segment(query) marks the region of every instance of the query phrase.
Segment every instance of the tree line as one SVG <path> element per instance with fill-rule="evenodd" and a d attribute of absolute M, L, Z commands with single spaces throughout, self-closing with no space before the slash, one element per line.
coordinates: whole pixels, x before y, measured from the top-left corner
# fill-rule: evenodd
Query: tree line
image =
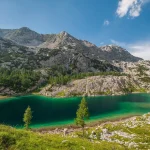
<path fill-rule="evenodd" d="M 35 85 L 36 83 L 40 78 L 40 74 L 41 73 L 30 70 L 20 69 L 9 70 L 5 68 L 4 70 L 4 68 L 0 68 L 0 86 L 7 87 L 8 87 L 16 91 L 17 92 L 24 92 L 29 88 Z"/>
<path fill-rule="evenodd" d="M 10 70 L 6 68 L 0 68 L 0 87 L 8 87 L 15 91 L 16 92 L 26 92 L 29 87 L 30 89 L 33 85 L 34 87 L 41 77 L 45 77 L 43 78 L 46 79 L 47 83 L 54 85 L 60 84 L 58 85 L 64 85 L 73 80 L 80 79 L 82 79 L 86 77 L 95 76 L 106 76 L 108 75 L 119 76 L 126 75 L 119 72 L 94 72 L 76 73 L 70 73 L 66 72 L 66 70 L 56 68 L 56 70 L 54 69 L 51 70 L 51 72 L 47 71 L 47 76 L 44 76 L 39 72 L 31 70 L 21 69 L 10 69 Z"/>
<path fill-rule="evenodd" d="M 64 85 L 73 80 L 77 79 L 81 79 L 92 76 L 106 76 L 110 75 L 117 76 L 122 76 L 126 75 L 126 74 L 118 72 L 89 72 L 85 73 L 81 73 L 75 74 L 66 75 L 68 74 L 64 75 L 60 74 L 59 75 L 51 76 L 49 78 L 49 84 L 55 85 L 59 84 L 60 85 Z"/>

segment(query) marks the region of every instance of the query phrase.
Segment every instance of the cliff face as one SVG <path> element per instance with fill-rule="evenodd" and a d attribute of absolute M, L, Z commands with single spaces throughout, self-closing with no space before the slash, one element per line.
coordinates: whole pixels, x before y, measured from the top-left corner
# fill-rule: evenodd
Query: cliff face
<path fill-rule="evenodd" d="M 127 76 L 92 76 L 94 77 L 90 77 L 83 79 L 73 81 L 64 86 L 58 86 L 60 85 L 54 86 L 52 86 L 50 85 L 45 88 L 41 90 L 40 94 L 48 96 L 57 97 L 77 96 L 79 95 L 81 96 L 86 95 L 90 96 L 99 95 L 116 95 L 128 93 L 133 92 L 140 92 L 149 91 L 150 93 L 150 84 L 145 83 L 140 80 L 136 77 L 135 78 L 131 78 Z"/>

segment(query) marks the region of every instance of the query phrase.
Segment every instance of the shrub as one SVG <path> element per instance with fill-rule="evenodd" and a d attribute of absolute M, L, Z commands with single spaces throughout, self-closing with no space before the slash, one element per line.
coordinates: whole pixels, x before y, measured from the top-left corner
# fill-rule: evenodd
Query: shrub
<path fill-rule="evenodd" d="M 16 144 L 16 141 L 14 137 L 8 133 L 6 132 L 0 132 L 0 149 L 4 149 L 4 150 L 9 148 L 13 145 Z"/>

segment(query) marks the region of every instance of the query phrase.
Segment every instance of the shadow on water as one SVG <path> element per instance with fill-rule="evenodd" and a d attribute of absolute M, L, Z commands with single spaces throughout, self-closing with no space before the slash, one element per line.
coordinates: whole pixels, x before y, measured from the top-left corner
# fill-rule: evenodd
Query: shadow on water
<path fill-rule="evenodd" d="M 23 124 L 22 120 L 25 109 L 29 106 L 32 108 L 33 114 L 33 118 L 32 122 L 35 126 L 37 124 L 54 123 L 54 124 L 60 121 L 65 121 L 72 120 L 72 123 L 76 115 L 76 111 L 81 100 L 81 97 L 65 98 L 50 98 L 41 96 L 29 95 L 31 96 L 26 96 L 11 98 L 3 100 L 0 101 L 0 123 L 3 123 L 15 126 L 16 125 L 21 125 Z M 87 100 L 89 108 L 90 116 L 93 117 L 101 115 L 113 114 L 114 112 L 120 114 L 118 113 L 129 112 L 138 112 L 136 113 L 143 111 L 143 114 L 146 110 L 146 112 L 150 111 L 150 95 L 146 94 L 129 94 L 131 95 L 117 96 L 103 96 L 91 97 L 87 97 Z M 149 107 L 145 108 L 146 107 L 139 107 L 139 103 L 142 103 L 143 106 L 148 106 L 145 104 L 149 104 Z"/>

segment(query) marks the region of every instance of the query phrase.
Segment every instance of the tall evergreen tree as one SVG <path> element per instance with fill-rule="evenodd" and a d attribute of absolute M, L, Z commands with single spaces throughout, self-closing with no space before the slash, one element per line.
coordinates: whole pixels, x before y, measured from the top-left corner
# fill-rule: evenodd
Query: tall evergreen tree
<path fill-rule="evenodd" d="M 29 105 L 25 111 L 23 119 L 23 121 L 25 124 L 24 123 L 25 129 L 29 129 L 29 125 L 31 124 L 31 121 L 33 117 L 32 115 L 32 111 L 30 107 Z"/>
<path fill-rule="evenodd" d="M 87 103 L 85 97 L 83 97 L 80 104 L 79 103 L 79 107 L 76 113 L 76 117 L 75 122 L 76 120 L 76 125 L 78 125 L 82 127 L 83 135 L 84 137 L 84 133 L 85 121 L 87 119 L 89 119 L 89 113 Z"/>

